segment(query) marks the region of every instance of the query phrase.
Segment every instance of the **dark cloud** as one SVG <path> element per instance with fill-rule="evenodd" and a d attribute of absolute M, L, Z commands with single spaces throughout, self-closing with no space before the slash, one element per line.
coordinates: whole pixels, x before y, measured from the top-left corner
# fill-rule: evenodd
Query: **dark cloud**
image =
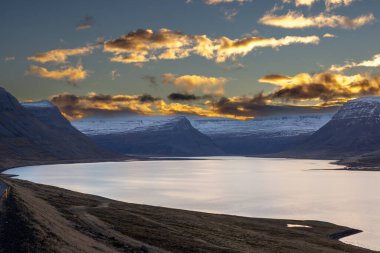
<path fill-rule="evenodd" d="M 258 81 L 265 83 L 270 83 L 279 86 L 279 88 L 270 93 L 263 95 L 264 100 L 275 100 L 297 102 L 316 100 L 331 104 L 332 101 L 340 101 L 340 102 L 359 97 L 373 95 L 380 95 L 380 76 L 372 76 L 364 74 L 358 74 L 350 76 L 339 73 L 329 72 L 323 72 L 314 74 L 301 73 L 292 77 L 283 75 L 268 75 L 263 77 Z"/>
<path fill-rule="evenodd" d="M 172 93 L 167 96 L 167 97 L 169 100 L 176 101 L 190 101 L 198 100 L 201 98 L 193 94 L 188 94 L 176 93 Z"/>
<path fill-rule="evenodd" d="M 81 117 L 101 114 L 104 115 L 125 114 L 123 113 L 132 114 L 143 114 L 150 110 L 146 105 L 162 100 L 159 98 L 148 94 L 138 95 L 114 95 L 116 96 L 91 93 L 85 96 L 79 96 L 72 94 L 64 93 L 62 94 L 55 95 L 50 98 L 51 102 L 55 104 L 65 116 L 71 119 L 81 118 Z"/>
<path fill-rule="evenodd" d="M 207 99 L 212 100 L 218 98 L 220 98 L 212 95 L 206 95 L 198 96 L 194 94 L 182 93 L 172 93 L 167 96 L 167 97 L 169 100 L 176 101 L 193 101 Z"/>
<path fill-rule="evenodd" d="M 148 94 L 144 94 L 140 96 L 139 97 L 139 101 L 144 103 L 145 102 L 153 102 L 161 100 L 161 98 L 157 97 L 153 97 L 152 95 Z"/>
<path fill-rule="evenodd" d="M 220 100 L 213 104 L 214 108 L 218 113 L 223 114 L 227 114 L 239 116 L 244 117 L 253 117 L 272 116 L 281 115 L 304 114 L 308 114 L 324 112 L 334 112 L 339 108 L 335 106 L 322 107 L 316 106 L 306 106 L 284 105 L 277 105 L 267 104 L 265 96 L 261 95 L 257 95 L 253 97 L 240 98 L 236 99 L 222 97 Z"/>

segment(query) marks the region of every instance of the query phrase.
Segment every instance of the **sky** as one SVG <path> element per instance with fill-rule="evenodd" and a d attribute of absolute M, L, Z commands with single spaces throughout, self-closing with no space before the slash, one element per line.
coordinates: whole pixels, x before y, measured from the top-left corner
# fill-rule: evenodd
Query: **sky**
<path fill-rule="evenodd" d="M 204 116 L 236 118 L 244 120 L 263 115 L 299 110 L 319 110 L 333 106 L 338 106 L 347 101 L 358 97 L 380 95 L 380 22 L 380 0 L 145 0 L 81 0 L 71 1 L 41 0 L 37 1 L 1 0 L 0 5 L 0 28 L 3 35 L 0 41 L 0 86 L 5 88 L 22 101 L 48 99 L 55 103 L 70 120 L 97 114 L 126 113 L 148 115 L 194 114 Z"/>

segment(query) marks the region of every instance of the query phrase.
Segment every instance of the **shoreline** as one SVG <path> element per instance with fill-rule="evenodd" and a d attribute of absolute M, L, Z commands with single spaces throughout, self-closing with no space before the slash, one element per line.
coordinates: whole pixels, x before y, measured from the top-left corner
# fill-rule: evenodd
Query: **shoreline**
<path fill-rule="evenodd" d="M 43 237 L 43 242 L 49 242 L 53 238 L 59 243 L 74 243 L 75 237 L 82 237 L 81 252 L 98 252 L 88 250 L 89 245 L 96 245 L 107 252 L 120 252 L 119 250 L 133 249 L 139 252 L 252 252 L 259 250 L 270 252 L 302 252 L 369 252 L 374 252 L 338 241 L 347 236 L 359 233 L 362 231 L 321 221 L 289 220 L 258 218 L 252 218 L 229 215 L 208 213 L 128 203 L 71 191 L 56 187 L 0 176 L 10 187 L 15 204 L 33 223 L 26 227 L 38 228 L 44 227 L 42 231 L 35 231 L 37 237 Z M 288 228 L 286 224 L 295 224 L 309 227 Z M 59 234 L 64 225 L 66 233 Z M 48 229 L 49 236 L 43 236 L 48 231 L 43 231 Z"/>

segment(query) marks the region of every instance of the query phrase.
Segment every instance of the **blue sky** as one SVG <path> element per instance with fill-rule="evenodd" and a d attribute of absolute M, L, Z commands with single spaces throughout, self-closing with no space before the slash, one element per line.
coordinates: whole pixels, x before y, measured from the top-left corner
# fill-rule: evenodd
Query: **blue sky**
<path fill-rule="evenodd" d="M 167 100 L 166 96 L 173 92 L 190 95 L 194 93 L 197 97 L 212 96 L 216 101 L 222 97 L 254 97 L 259 93 L 269 94 L 285 87 L 310 84 L 293 77 L 301 73 L 308 73 L 312 82 L 323 77 L 312 77 L 317 73 L 325 73 L 333 65 L 344 65 L 346 60 L 359 63 L 371 59 L 379 53 L 380 27 L 378 20 L 380 16 L 380 0 L 362 0 L 342 1 L 329 9 L 326 2 L 322 0 L 303 5 L 297 5 L 297 0 L 266 1 L 262 0 L 222 2 L 211 4 L 204 0 L 194 0 L 189 3 L 184 0 L 127 0 L 90 0 L 63 1 L 41 0 L 37 1 L 3 0 L 0 4 L 0 28 L 3 34 L 0 44 L 0 84 L 21 100 L 33 100 L 46 99 L 58 94 L 67 93 L 78 96 L 85 96 L 90 92 L 111 96 L 118 95 L 129 96 L 147 94 Z M 292 43 L 275 48 L 268 46 L 255 48 L 243 54 L 235 52 L 223 62 L 216 62 L 215 58 L 209 59 L 193 52 L 188 56 L 175 59 L 155 59 L 144 62 L 122 63 L 109 60 L 117 54 L 113 52 L 104 52 L 107 42 L 120 38 L 138 29 L 151 30 L 154 34 L 163 29 L 191 36 L 199 36 L 204 35 L 213 40 L 224 37 L 236 42 L 245 38 L 273 38 L 279 40 L 288 36 L 303 38 L 311 36 L 318 37 L 318 43 Z M 313 96 L 292 97 L 278 100 L 278 94 L 267 96 L 264 103 L 309 104 L 321 104 L 321 102 L 334 102 L 367 95 L 378 95 L 378 90 L 368 93 L 368 87 L 363 91 L 326 98 L 322 94 Z M 27 58 L 58 49 L 73 49 L 93 46 L 91 53 L 70 56 L 63 62 L 46 62 L 34 61 Z M 87 76 L 68 81 L 68 76 L 53 79 L 41 73 L 41 68 L 51 71 L 62 71 L 68 67 L 77 68 L 79 65 Z M 370 67 L 350 67 L 336 74 L 343 76 L 364 75 L 376 86 L 377 82 L 373 80 L 378 72 L 379 67 L 375 65 Z M 295 14 L 305 17 L 300 22 L 302 27 L 285 28 L 280 25 L 273 25 L 260 22 L 263 17 L 271 15 L 271 21 L 285 23 L 280 19 Z M 211 95 L 208 87 L 212 80 L 219 83 L 223 90 Z M 307 26 L 307 21 L 316 16 L 325 18 L 318 27 Z M 281 80 L 266 79 L 259 83 L 259 79 L 269 75 L 283 75 Z M 205 107 L 208 99 L 202 99 L 190 103 Z M 131 53 L 130 49 L 119 48 L 118 54 L 125 56 Z M 354 19 L 360 16 L 368 17 L 364 23 L 355 24 Z M 331 25 L 331 19 L 344 19 L 349 21 Z M 86 29 L 78 29 L 79 24 L 86 23 L 86 17 L 90 17 Z M 190 77 L 202 77 L 198 83 L 188 82 Z M 164 80 L 163 75 L 170 73 L 174 76 L 169 80 Z M 347 82 L 335 85 L 353 85 Z M 324 38 L 325 34 L 330 34 L 331 38 Z M 148 54 L 156 54 L 155 49 Z M 175 101 L 184 104 L 191 102 Z M 31 72 L 31 66 L 37 67 Z M 153 85 L 149 80 L 157 81 Z"/>

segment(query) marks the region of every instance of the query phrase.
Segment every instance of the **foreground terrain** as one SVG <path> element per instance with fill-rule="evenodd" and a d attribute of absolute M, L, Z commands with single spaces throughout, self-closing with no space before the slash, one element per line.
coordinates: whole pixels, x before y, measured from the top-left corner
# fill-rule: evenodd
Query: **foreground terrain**
<path fill-rule="evenodd" d="M 248 218 L 233 216 L 211 214 L 125 203 L 104 198 L 14 179 L 1 178 L 10 187 L 8 193 L 4 195 L 1 214 L 1 232 L 0 243 L 2 252 L 372 252 L 334 240 L 358 231 L 328 223 L 313 221 L 297 221 Z M 288 224 L 305 225 L 311 228 L 302 227 L 288 228 Z"/>

